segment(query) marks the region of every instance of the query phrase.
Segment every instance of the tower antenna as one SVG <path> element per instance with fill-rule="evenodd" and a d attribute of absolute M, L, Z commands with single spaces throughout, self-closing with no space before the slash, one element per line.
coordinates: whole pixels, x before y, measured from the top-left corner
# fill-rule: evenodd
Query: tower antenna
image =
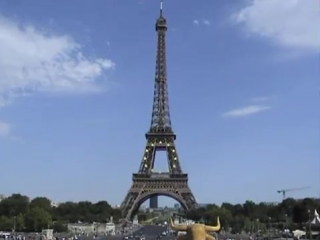
<path fill-rule="evenodd" d="M 162 17 L 163 13 L 163 0 L 160 0 L 160 17 Z"/>

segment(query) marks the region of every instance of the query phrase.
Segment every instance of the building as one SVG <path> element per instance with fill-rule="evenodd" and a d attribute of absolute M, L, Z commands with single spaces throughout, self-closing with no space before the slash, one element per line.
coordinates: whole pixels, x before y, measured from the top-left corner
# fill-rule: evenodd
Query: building
<path fill-rule="evenodd" d="M 149 208 L 152 209 L 158 209 L 158 196 L 152 196 L 150 199 L 150 203 Z"/>
<path fill-rule="evenodd" d="M 262 202 L 266 205 L 269 206 L 275 206 L 279 205 L 279 202 Z"/>
<path fill-rule="evenodd" d="M 68 229 L 71 233 L 78 234 L 86 233 L 90 234 L 95 232 L 94 224 L 88 223 L 68 223 L 67 226 Z"/>
<path fill-rule="evenodd" d="M 43 229 L 41 234 L 46 237 L 45 238 L 45 239 L 50 240 L 52 240 L 54 238 L 53 235 L 53 229 Z"/>
<path fill-rule="evenodd" d="M 51 207 L 58 207 L 59 205 L 59 203 L 51 201 Z"/>
<path fill-rule="evenodd" d="M 175 204 L 174 205 L 174 209 L 177 209 L 175 210 L 180 209 L 180 205 L 181 204 L 177 203 Z"/>
<path fill-rule="evenodd" d="M 112 222 L 108 222 L 110 223 L 69 223 L 67 226 L 68 230 L 72 233 L 77 234 L 81 234 L 85 233 L 86 234 L 90 234 L 95 233 L 100 234 L 115 235 L 115 224 Z"/>

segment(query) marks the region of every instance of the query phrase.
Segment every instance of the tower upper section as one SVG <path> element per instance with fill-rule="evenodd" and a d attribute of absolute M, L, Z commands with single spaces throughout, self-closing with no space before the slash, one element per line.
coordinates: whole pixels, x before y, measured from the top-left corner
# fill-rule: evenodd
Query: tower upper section
<path fill-rule="evenodd" d="M 155 76 L 154 94 L 152 115 L 151 126 L 148 134 L 156 134 L 160 133 L 173 134 L 171 124 L 168 95 L 167 75 L 166 52 L 166 36 L 167 24 L 166 20 L 163 15 L 163 4 L 162 0 L 161 0 L 160 11 L 160 15 L 156 22 L 156 30 L 158 34 L 157 45 L 156 65 Z"/>
<path fill-rule="evenodd" d="M 161 0 L 160 5 L 160 15 L 158 19 L 157 18 L 156 27 L 156 31 L 162 30 L 165 31 L 167 30 L 167 25 L 166 20 L 163 15 L 163 1 Z"/>

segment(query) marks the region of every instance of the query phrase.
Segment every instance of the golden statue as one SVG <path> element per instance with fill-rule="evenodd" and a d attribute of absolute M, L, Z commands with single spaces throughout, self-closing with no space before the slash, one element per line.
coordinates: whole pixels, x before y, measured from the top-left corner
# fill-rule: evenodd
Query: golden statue
<path fill-rule="evenodd" d="M 170 225 L 172 230 L 179 231 L 183 231 L 187 234 L 178 236 L 176 240 L 217 240 L 212 236 L 207 233 L 210 232 L 215 232 L 219 231 L 221 227 L 220 225 L 219 216 L 217 219 L 217 225 L 215 226 L 208 226 L 204 224 L 200 224 L 182 225 L 175 225 L 173 222 L 171 216 L 170 219 Z"/>

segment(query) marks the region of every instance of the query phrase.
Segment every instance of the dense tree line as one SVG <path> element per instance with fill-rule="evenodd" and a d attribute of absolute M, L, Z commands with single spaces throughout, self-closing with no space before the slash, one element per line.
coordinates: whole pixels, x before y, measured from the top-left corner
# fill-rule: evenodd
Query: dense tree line
<path fill-rule="evenodd" d="M 182 215 L 188 219 L 192 219 L 196 221 L 203 221 L 210 224 L 216 224 L 216 217 L 220 215 L 220 222 L 224 229 L 228 231 L 239 232 L 243 231 L 252 232 L 272 230 L 295 229 L 303 229 L 309 221 L 313 219 L 315 210 L 320 211 L 320 200 L 316 199 L 306 198 L 302 200 L 297 200 L 289 198 L 278 204 L 261 203 L 257 204 L 251 201 L 247 201 L 243 204 L 236 204 L 224 203 L 220 206 L 212 204 L 204 208 L 200 208 Z"/>
<path fill-rule="evenodd" d="M 14 194 L 0 201 L 0 231 L 3 230 L 9 231 L 13 230 L 18 231 L 40 231 L 47 228 L 52 228 L 56 231 L 66 231 L 66 223 L 85 222 L 108 222 L 111 216 L 116 223 L 121 219 L 121 213 L 119 209 L 113 209 L 107 201 L 101 201 L 96 203 L 92 203 L 88 201 L 77 202 L 67 202 L 59 204 L 57 207 L 52 206 L 51 201 L 44 197 L 37 197 L 31 200 L 26 196 L 19 194 Z M 279 204 L 273 205 L 262 203 L 257 204 L 251 201 L 247 201 L 243 204 L 237 204 L 223 203 L 220 207 L 213 204 L 203 208 L 187 212 L 179 212 L 181 216 L 198 221 L 203 221 L 209 224 L 216 224 L 216 217 L 220 215 L 220 220 L 222 225 L 225 230 L 231 230 L 236 232 L 245 231 L 249 231 L 253 232 L 258 230 L 292 228 L 301 228 L 313 215 L 315 208 L 320 212 L 320 201 L 308 198 L 301 200 L 296 200 L 288 198 Z M 146 215 L 141 213 L 141 216 Z"/>
<path fill-rule="evenodd" d="M 52 206 L 51 201 L 44 197 L 36 197 L 30 201 L 28 197 L 20 194 L 14 194 L 0 201 L 0 231 L 3 230 L 9 231 L 13 230 L 18 231 L 41 231 L 42 229 L 53 228 L 54 230 L 59 232 L 66 231 L 66 223 L 85 222 L 107 222 L 112 215 L 116 221 L 120 219 L 121 214 L 119 209 L 113 209 L 108 202 L 104 201 L 93 203 L 86 201 L 76 203 L 74 202 L 67 202 L 59 204 L 57 207 Z"/>

